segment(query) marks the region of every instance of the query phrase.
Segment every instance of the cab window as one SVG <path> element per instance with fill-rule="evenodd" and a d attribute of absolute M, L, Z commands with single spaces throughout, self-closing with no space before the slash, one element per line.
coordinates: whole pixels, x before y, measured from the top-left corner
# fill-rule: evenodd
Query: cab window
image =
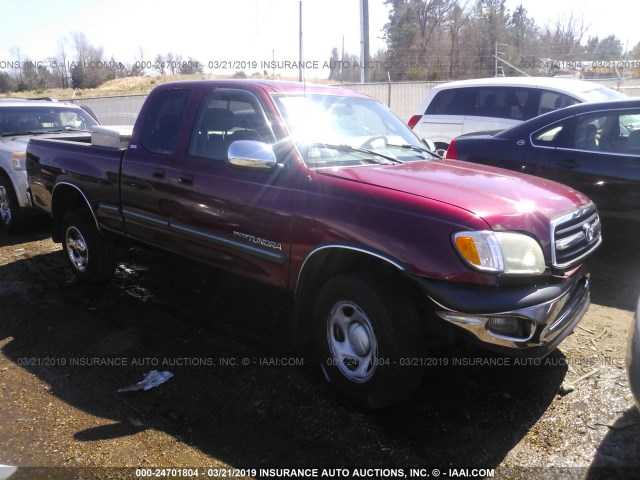
<path fill-rule="evenodd" d="M 150 110 L 147 115 L 143 124 L 140 140 L 141 145 L 147 150 L 151 152 L 166 155 L 171 155 L 175 151 L 179 128 L 182 122 L 183 117 L 190 91 L 186 89 L 174 89 L 160 92 L 155 98 Z"/>
<path fill-rule="evenodd" d="M 198 113 L 191 136 L 189 148 L 189 155 L 220 161 L 226 161 L 228 148 L 232 142 L 239 140 L 253 140 L 270 144 L 274 142 L 274 137 L 264 112 L 257 98 L 248 92 L 239 90 L 219 89 L 212 92 L 204 98 Z"/>

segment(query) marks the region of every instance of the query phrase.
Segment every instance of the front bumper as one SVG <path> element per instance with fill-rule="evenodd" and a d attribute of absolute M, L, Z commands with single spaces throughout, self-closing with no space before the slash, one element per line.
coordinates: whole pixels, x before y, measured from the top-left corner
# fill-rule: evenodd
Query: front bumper
<path fill-rule="evenodd" d="M 474 341 L 487 348 L 512 355 L 546 356 L 567 336 L 571 333 L 586 313 L 590 304 L 589 278 L 583 266 L 562 284 L 538 288 L 534 287 L 460 287 L 448 286 L 442 289 L 428 288 L 429 296 L 437 306 L 436 311 L 438 316 L 469 334 Z M 503 308 L 510 302 L 512 307 Z"/>

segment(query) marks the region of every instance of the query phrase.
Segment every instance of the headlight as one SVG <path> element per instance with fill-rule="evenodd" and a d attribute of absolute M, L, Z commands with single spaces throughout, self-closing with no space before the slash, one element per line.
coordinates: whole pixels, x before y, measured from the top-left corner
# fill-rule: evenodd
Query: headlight
<path fill-rule="evenodd" d="M 472 266 L 481 271 L 512 274 L 539 274 L 544 272 L 545 268 L 544 257 L 540 246 L 534 239 L 524 234 L 505 232 L 479 231 L 469 231 L 455 233 L 453 237 L 454 244 L 462 257 Z"/>
<path fill-rule="evenodd" d="M 14 170 L 25 170 L 26 168 L 26 151 L 21 151 L 23 152 L 13 152 L 12 155 L 12 163 Z"/>

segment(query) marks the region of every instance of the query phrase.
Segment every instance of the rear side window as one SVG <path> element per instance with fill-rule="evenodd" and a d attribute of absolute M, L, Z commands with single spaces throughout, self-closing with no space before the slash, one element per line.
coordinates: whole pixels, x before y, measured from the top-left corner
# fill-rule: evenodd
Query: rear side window
<path fill-rule="evenodd" d="M 460 88 L 455 88 L 439 91 L 434 97 L 427 108 L 425 114 L 432 115 L 465 115 L 469 109 L 467 107 L 470 97 L 470 89 Z"/>
<path fill-rule="evenodd" d="M 536 132 L 532 136 L 532 144 L 537 146 L 556 147 L 560 145 L 569 132 L 568 121 L 563 121 L 546 127 Z"/>
<path fill-rule="evenodd" d="M 473 115 L 497 118 L 502 118 L 522 121 L 534 117 L 537 113 L 536 105 L 538 96 L 535 89 L 511 87 L 490 87 L 475 89 L 473 103 Z"/>
<path fill-rule="evenodd" d="M 151 108 L 144 120 L 140 141 L 142 146 L 148 151 L 160 154 L 171 155 L 175 151 L 178 133 L 186 107 L 190 91 L 186 89 L 174 89 L 172 90 L 165 90 L 157 95 Z"/>
<path fill-rule="evenodd" d="M 557 109 L 573 105 L 579 103 L 579 101 L 567 95 L 560 93 L 546 90 L 541 92 L 539 110 L 538 115 L 541 115 Z"/>
<path fill-rule="evenodd" d="M 485 117 L 502 118 L 522 121 L 538 116 L 538 105 L 539 93 L 536 89 L 521 87 L 490 87 L 474 87 L 456 88 L 440 91 L 434 98 L 427 109 L 426 114 L 437 115 L 461 115 Z"/>

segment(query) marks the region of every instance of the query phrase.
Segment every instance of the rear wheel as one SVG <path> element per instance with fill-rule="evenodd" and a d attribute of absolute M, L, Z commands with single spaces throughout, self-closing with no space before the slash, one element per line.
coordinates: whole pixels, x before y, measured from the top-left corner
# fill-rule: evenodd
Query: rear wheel
<path fill-rule="evenodd" d="M 75 275 L 81 280 L 87 283 L 99 283 L 110 279 L 114 272 L 116 263 L 115 256 L 115 246 L 113 240 L 101 234 L 98 230 L 89 212 L 82 210 L 68 213 L 64 216 L 62 223 L 63 243 L 62 252 L 66 261 L 71 267 Z"/>
<path fill-rule="evenodd" d="M 16 195 L 10 180 L 0 175 L 0 223 L 5 230 L 11 233 L 14 233 L 20 230 L 23 225 L 23 220 Z"/>
<path fill-rule="evenodd" d="M 410 395 L 420 383 L 424 370 L 417 366 L 419 362 L 409 360 L 419 357 L 422 351 L 423 339 L 418 313 L 408 296 L 395 286 L 383 284 L 364 275 L 350 275 L 339 275 L 328 281 L 321 291 L 316 304 L 314 323 L 316 347 L 320 355 L 323 369 L 327 379 L 352 401 L 361 406 L 369 408 L 379 408 L 395 403 Z"/>

